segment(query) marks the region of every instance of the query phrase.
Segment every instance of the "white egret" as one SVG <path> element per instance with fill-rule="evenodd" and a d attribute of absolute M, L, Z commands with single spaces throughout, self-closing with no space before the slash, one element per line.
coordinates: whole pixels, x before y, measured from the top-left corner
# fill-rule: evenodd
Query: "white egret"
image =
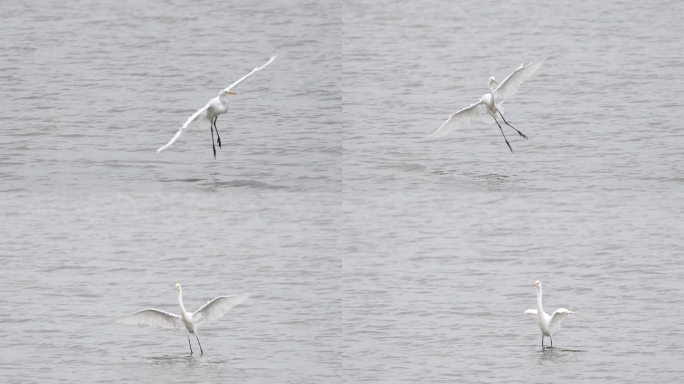
<path fill-rule="evenodd" d="M 439 128 L 428 136 L 435 138 L 445 136 L 455 129 L 462 128 L 473 122 L 480 121 L 491 124 L 492 121 L 496 122 L 500 130 L 509 149 L 513 152 L 512 148 L 505 135 L 501 126 L 496 118 L 497 112 L 505 124 L 514 129 L 522 138 L 527 139 L 527 136 L 507 122 L 503 115 L 503 103 L 517 92 L 521 84 L 532 76 L 541 66 L 544 62 L 544 59 L 534 64 L 521 65 L 495 88 L 494 85 L 499 83 L 491 76 L 488 81 L 490 92 L 485 94 L 475 103 L 452 114 L 449 117 Z"/>
<path fill-rule="evenodd" d="M 574 314 L 574 312 L 565 308 L 557 308 L 550 316 L 544 312 L 542 304 L 542 285 L 540 281 L 536 280 L 533 285 L 536 289 L 537 299 L 537 309 L 529 309 L 525 311 L 526 314 L 530 314 L 534 316 L 540 328 L 542 335 L 542 348 L 544 345 L 544 337 L 547 336 L 551 339 L 551 347 L 553 347 L 552 335 L 560 330 L 562 321 L 570 314 Z"/>
<path fill-rule="evenodd" d="M 217 319 L 225 315 L 230 309 L 244 301 L 249 295 L 248 293 L 225 296 L 220 296 L 208 302 L 194 312 L 187 312 L 182 301 L 182 290 L 181 286 L 178 282 L 175 286 L 177 291 L 178 301 L 180 309 L 180 315 L 152 308 L 143 309 L 118 320 L 119 323 L 135 325 L 145 325 L 163 328 L 180 328 L 185 327 L 190 348 L 190 354 L 193 354 L 190 338 L 190 334 L 195 335 L 202 355 L 203 351 L 197 333 L 197 327 L 204 322 Z"/>
<path fill-rule="evenodd" d="M 216 152 L 214 142 L 214 131 L 216 131 L 218 145 L 221 149 L 221 140 L 216 125 L 217 117 L 228 110 L 228 97 L 237 94 L 233 89 L 247 78 L 270 64 L 278 56 L 272 56 L 264 65 L 255 67 L 252 71 L 236 81 L 232 84 L 218 93 L 218 96 L 208 101 L 206 105 L 198 110 L 186 120 L 169 142 L 163 146 L 157 149 L 157 153 L 161 152 L 173 144 L 181 135 L 186 128 L 194 121 L 201 117 L 209 122 L 211 133 L 214 158 L 216 157 Z"/>

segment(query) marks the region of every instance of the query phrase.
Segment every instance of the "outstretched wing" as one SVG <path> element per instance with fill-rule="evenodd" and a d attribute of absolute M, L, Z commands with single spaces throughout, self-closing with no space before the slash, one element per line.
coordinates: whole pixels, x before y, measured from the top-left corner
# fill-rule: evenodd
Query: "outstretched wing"
<path fill-rule="evenodd" d="M 210 102 L 202 108 L 198 110 L 190 117 L 186 121 L 178 130 L 168 143 L 161 147 L 157 149 L 157 154 L 166 149 L 170 146 L 181 136 L 183 132 L 186 128 L 206 111 L 210 104 Z M 250 72 L 236 81 L 228 87 L 221 91 L 219 94 L 221 94 L 224 92 L 230 91 L 247 78 L 256 72 L 264 68 L 274 61 L 277 56 L 272 56 L 267 63 L 259 67 L 256 67 Z"/>
<path fill-rule="evenodd" d="M 152 308 L 146 308 L 138 311 L 132 314 L 117 320 L 118 323 L 133 325 L 144 325 L 163 328 L 179 328 L 183 325 L 180 316 L 175 314 Z"/>
<path fill-rule="evenodd" d="M 209 321 L 217 319 L 225 315 L 230 309 L 244 301 L 249 296 L 249 292 L 244 294 L 241 294 L 225 296 L 220 296 L 208 302 L 193 313 L 193 320 L 197 322 Z"/>
<path fill-rule="evenodd" d="M 527 65 L 521 65 L 512 73 L 501 82 L 494 92 L 495 100 L 496 104 L 500 104 L 515 95 L 522 83 L 532 77 L 538 70 L 544 62 L 546 60 L 544 59 L 536 63 L 531 63 Z"/>
<path fill-rule="evenodd" d="M 233 89 L 243 81 L 247 78 L 254 74 L 256 72 L 264 68 L 274 61 L 277 56 L 273 55 L 264 65 L 255 67 L 252 71 L 247 74 L 239 79 L 229 86 L 221 91 L 221 93 L 229 91 Z"/>
<path fill-rule="evenodd" d="M 528 309 L 523 313 L 533 315 L 535 319 L 538 319 L 538 313 L 536 309 Z"/>
<path fill-rule="evenodd" d="M 485 121 L 488 115 L 486 105 L 480 101 L 458 111 L 450 115 L 448 119 L 437 129 L 428 136 L 431 138 L 438 138 L 446 136 L 454 130 L 457 129 L 462 128 L 473 122 L 480 121 Z"/>
<path fill-rule="evenodd" d="M 549 326 L 551 332 L 557 332 L 561 327 L 561 323 L 569 314 L 573 314 L 574 312 L 565 308 L 558 308 L 552 313 Z"/>
<path fill-rule="evenodd" d="M 204 107 L 196 111 L 193 115 L 189 117 L 183 125 L 178 130 L 168 143 L 161 147 L 157 149 L 157 153 L 159 153 L 167 148 L 173 144 L 181 135 L 186 128 L 206 111 L 210 104 L 211 103 L 207 103 Z"/>

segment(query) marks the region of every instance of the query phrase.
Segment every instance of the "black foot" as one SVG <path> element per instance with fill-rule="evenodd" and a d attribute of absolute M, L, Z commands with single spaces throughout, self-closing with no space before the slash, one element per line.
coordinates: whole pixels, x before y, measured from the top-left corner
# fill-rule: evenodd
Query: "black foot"
<path fill-rule="evenodd" d="M 523 133 L 519 131 L 517 131 L 520 136 L 525 139 L 528 139 L 528 137 Z"/>
<path fill-rule="evenodd" d="M 216 157 L 216 150 L 214 145 L 212 147 L 213 149 L 213 153 L 215 159 Z"/>
<path fill-rule="evenodd" d="M 221 141 L 220 136 L 217 140 L 217 142 L 219 146 L 220 149 L 221 147 Z"/>
<path fill-rule="evenodd" d="M 509 142 L 507 140 L 506 143 L 508 146 L 511 152 L 512 154 L 513 152 L 512 148 Z"/>

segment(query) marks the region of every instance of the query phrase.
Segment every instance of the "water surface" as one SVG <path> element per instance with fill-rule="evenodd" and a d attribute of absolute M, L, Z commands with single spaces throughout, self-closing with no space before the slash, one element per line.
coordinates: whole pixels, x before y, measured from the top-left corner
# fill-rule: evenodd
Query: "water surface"
<path fill-rule="evenodd" d="M 163 2 L 148 0 L 98 4 L 85 1 L 4 4 L 1 15 L 0 86 L 6 96 L 0 100 L 0 245 L 0 299 L 2 382 L 250 382 L 317 383 L 344 382 L 673 382 L 680 378 L 684 336 L 681 248 L 684 184 L 682 155 L 684 106 L 682 4 L 673 2 L 650 5 L 583 1 L 546 8 L 530 2 L 286 2 Z M 475 101 L 485 90 L 489 75 L 501 80 L 520 63 L 547 58 L 547 62 L 506 106 L 507 120 L 529 136 L 527 141 L 507 130 L 515 154 L 509 152 L 496 126 L 474 124 L 441 141 L 424 140 L 450 113 Z M 184 333 L 114 324 L 114 318 L 149 305 L 175 312 L 175 282 L 184 283 L 185 305 L 194 309 L 216 295 L 252 291 L 251 298 L 199 333 L 206 355 L 189 357 Z M 277 61 L 242 84 L 229 112 L 218 120 L 224 146 L 213 160 L 209 133 L 192 127 L 173 147 L 159 155 L 153 151 L 171 137 L 180 124 L 219 90 L 275 53 Z M 563 305 L 583 315 L 567 320 L 552 349 L 541 349 L 538 328 L 522 311 L 535 306 L 533 280 L 543 281 L 547 312 Z"/>

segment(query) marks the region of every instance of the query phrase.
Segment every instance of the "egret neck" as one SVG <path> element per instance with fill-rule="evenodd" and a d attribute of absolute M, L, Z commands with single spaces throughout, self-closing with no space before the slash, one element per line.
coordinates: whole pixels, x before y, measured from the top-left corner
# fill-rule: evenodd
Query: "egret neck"
<path fill-rule="evenodd" d="M 541 325 L 542 321 L 542 315 L 544 312 L 542 302 L 542 288 L 541 286 L 537 286 L 537 312 L 540 320 L 539 320 Z"/>

